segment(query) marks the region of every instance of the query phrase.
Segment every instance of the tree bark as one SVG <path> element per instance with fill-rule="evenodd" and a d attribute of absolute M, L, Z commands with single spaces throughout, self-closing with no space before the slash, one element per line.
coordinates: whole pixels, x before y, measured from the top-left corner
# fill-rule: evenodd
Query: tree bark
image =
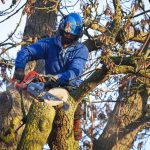
<path fill-rule="evenodd" d="M 49 12 L 46 8 L 46 10 L 40 10 L 40 8 L 44 8 L 45 7 L 49 8 L 55 6 L 57 9 L 57 0 L 55 2 L 51 2 L 51 1 L 46 3 L 46 5 L 43 1 L 39 0 L 35 0 L 37 1 L 30 5 L 33 7 L 33 13 L 28 17 L 27 18 L 26 24 L 23 36 L 23 39 L 26 43 L 26 45 L 35 42 L 40 39 L 45 37 L 49 37 L 54 33 L 56 29 L 57 15 L 56 9 L 50 9 Z M 26 72 L 28 72 L 30 70 L 34 70 L 41 74 L 44 73 L 44 68 L 45 64 L 44 60 L 40 60 L 36 61 L 33 61 L 29 63 L 28 64 L 26 67 Z"/>
<path fill-rule="evenodd" d="M 23 95 L 23 105 L 22 103 L 20 94 L 17 90 L 12 87 L 11 88 L 6 91 L 6 92 L 1 93 L 0 98 L 0 149 L 8 149 L 12 150 L 16 149 L 16 146 L 18 142 L 18 140 L 20 140 L 21 135 L 24 128 L 24 125 L 22 128 L 18 128 L 24 123 L 22 122 L 23 116 L 23 109 L 27 112 L 28 112 L 31 102 L 31 100 L 30 99 L 26 99 Z"/>
<path fill-rule="evenodd" d="M 26 125 L 24 130 L 19 144 L 18 145 L 17 150 L 41 150 L 44 144 L 48 142 L 47 141 L 48 136 L 52 129 L 52 125 L 55 115 L 55 111 L 53 107 L 42 102 L 37 102 L 31 105 L 27 118 Z"/>
<path fill-rule="evenodd" d="M 50 7 L 55 6 L 57 8 L 57 0 L 55 2 L 49 1 L 51 2 L 44 3 L 44 2 L 40 0 L 36 0 L 36 2 L 33 2 L 31 5 L 33 9 L 32 11 L 33 11 L 31 15 L 29 13 L 29 17 L 27 19 L 25 28 L 24 33 L 24 38 L 31 38 L 35 39 L 35 38 L 39 39 L 45 37 L 51 36 L 56 29 L 57 13 L 56 14 L 57 9 L 56 9 L 51 8 L 50 10 Z M 44 8 L 49 8 L 49 10 Z M 42 8 L 44 9 L 42 10 L 41 10 Z"/>
<path fill-rule="evenodd" d="M 118 98 L 118 102 L 117 102 L 115 107 L 109 118 L 109 120 L 103 132 L 99 138 L 98 140 L 95 140 L 94 145 L 94 150 L 102 149 L 109 150 L 129 150 L 133 144 L 134 140 L 139 132 L 140 131 L 145 128 L 150 118 L 146 116 L 147 106 L 146 106 L 148 98 L 150 93 L 150 89 L 144 85 L 138 88 L 136 87 L 140 84 L 135 82 L 130 84 L 132 84 L 132 85 L 131 89 L 135 89 L 130 91 L 129 95 L 126 98 L 123 92 L 127 91 L 126 87 L 122 88 L 124 89 L 119 89 L 121 90 L 120 95 Z"/>
<path fill-rule="evenodd" d="M 69 97 L 67 101 L 67 102 L 69 105 L 69 109 L 66 111 L 65 111 L 61 109 L 57 109 L 56 114 L 55 120 L 54 120 L 52 133 L 50 134 L 48 142 L 51 149 L 54 150 L 79 150 L 79 142 L 74 140 L 74 125 L 73 127 L 74 119 L 74 114 L 76 109 L 78 105 L 72 97 Z"/>

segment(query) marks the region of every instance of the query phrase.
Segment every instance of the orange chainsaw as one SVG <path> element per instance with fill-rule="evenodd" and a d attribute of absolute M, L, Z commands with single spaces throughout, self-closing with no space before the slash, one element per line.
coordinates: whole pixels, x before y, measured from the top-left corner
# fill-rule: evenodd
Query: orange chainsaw
<path fill-rule="evenodd" d="M 28 92 L 26 93 L 29 93 L 32 97 L 36 98 L 39 102 L 46 102 L 52 105 L 52 106 L 56 106 L 61 104 L 62 105 L 63 103 L 63 109 L 66 110 L 69 108 L 69 105 L 65 102 L 60 99 L 47 91 L 45 88 L 45 84 L 46 80 L 45 78 L 49 78 L 52 76 L 50 75 L 41 75 L 34 71 L 32 71 L 28 73 L 21 82 L 19 82 L 13 78 L 10 82 L 15 85 L 13 86 L 19 90 L 23 90 Z"/>

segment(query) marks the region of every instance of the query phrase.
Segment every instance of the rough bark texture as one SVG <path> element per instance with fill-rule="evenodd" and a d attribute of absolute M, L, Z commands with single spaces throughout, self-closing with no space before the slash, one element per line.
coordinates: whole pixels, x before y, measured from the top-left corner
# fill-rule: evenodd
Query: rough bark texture
<path fill-rule="evenodd" d="M 139 132 L 140 131 L 145 127 L 146 127 L 147 123 L 150 119 L 150 118 L 145 116 L 146 112 L 146 105 L 150 91 L 146 86 L 141 86 L 137 88 L 138 83 L 134 83 L 134 87 L 132 84 L 132 89 L 134 88 L 133 92 L 131 89 L 130 94 L 127 98 L 123 92 L 127 91 L 125 90 L 126 87 L 122 89 L 120 95 L 118 99 L 119 102 L 116 105 L 112 113 L 109 118 L 109 120 L 103 132 L 100 137 L 94 144 L 94 150 L 103 149 L 108 150 L 112 149 L 113 150 L 129 150 L 131 147 L 134 140 Z"/>
<path fill-rule="evenodd" d="M 33 104 L 32 104 L 29 111 L 27 118 L 27 120 L 25 128 L 19 144 L 17 148 L 17 150 L 41 150 L 43 146 L 47 141 L 48 136 L 52 129 L 52 124 L 54 119 L 55 113 L 55 111 L 53 107 L 42 102 L 37 102 Z"/>
<path fill-rule="evenodd" d="M 23 116 L 23 112 L 22 107 L 24 108 L 27 113 L 31 103 L 31 101 L 29 98 L 28 100 L 23 97 L 24 102 L 23 103 L 24 106 L 22 106 L 21 98 L 20 94 L 17 90 L 12 87 L 6 92 L 3 92 L 0 96 L 0 149 L 8 149 L 12 150 L 16 149 L 16 146 L 20 137 L 22 133 L 23 127 L 22 128 L 18 128 L 24 123 L 22 122 Z"/>
<path fill-rule="evenodd" d="M 75 141 L 74 136 L 73 124 L 74 118 L 74 113 L 77 107 L 77 104 L 70 96 L 67 101 L 69 105 L 69 109 L 66 111 L 65 111 L 61 109 L 57 109 L 55 118 L 53 126 L 53 130 L 49 137 L 49 138 L 48 142 L 51 149 L 54 150 L 79 150 L 79 145 L 78 141 Z"/>
<path fill-rule="evenodd" d="M 48 1 L 45 5 L 44 2 L 40 0 L 36 0 L 36 2 L 32 4 L 33 7 L 37 7 L 34 10 L 34 11 L 31 16 L 30 15 L 28 19 L 27 17 L 27 20 L 24 32 L 24 37 L 40 38 L 44 37 L 51 36 L 53 31 L 56 29 L 56 24 L 57 18 L 56 9 L 49 11 L 47 9 L 43 10 L 37 9 L 40 8 L 47 7 L 47 8 L 55 5 L 56 7 L 57 5 L 56 0 L 55 3 L 49 2 Z"/>
<path fill-rule="evenodd" d="M 19 127 L 21 126 L 23 117 L 22 107 L 20 99 L 20 95 L 16 90 L 11 87 L 10 88 L 10 89 L 0 95 L 0 149 L 8 149 L 12 150 L 16 149 L 16 146 L 20 139 L 20 137 L 24 128 L 24 126 L 20 128 Z M 27 40 L 28 42 L 34 42 L 44 36 L 51 36 L 52 32 L 51 31 L 55 29 L 56 26 L 57 16 L 55 9 L 52 12 L 51 10 L 48 14 L 47 10 L 43 11 L 44 10 L 35 9 L 34 13 L 28 18 L 24 32 L 24 39 L 22 40 Z M 26 67 L 27 72 L 34 69 L 35 70 L 40 73 L 42 73 L 44 69 L 44 62 L 42 61 L 37 64 L 37 68 L 35 63 L 28 65 L 27 69 Z M 39 0 L 33 2 L 34 7 L 51 6 L 56 3 L 48 2 L 47 5 L 43 2 Z M 25 107 L 27 113 L 30 106 L 32 102 L 23 93 L 23 103 Z M 46 144 L 46 139 L 40 139 L 43 140 Z M 29 137 L 25 135 L 24 135 L 22 136 Z M 28 129 L 26 126 L 26 130 Z M 48 129 L 49 131 L 50 133 L 50 129 Z M 28 147 L 26 143 L 25 145 Z M 42 145 L 40 146 L 43 146 L 43 142 Z M 57 5 L 57 1 L 55 1 L 56 2 Z M 40 132 L 43 133 L 45 132 Z M 31 41 L 30 40 L 31 37 Z"/>

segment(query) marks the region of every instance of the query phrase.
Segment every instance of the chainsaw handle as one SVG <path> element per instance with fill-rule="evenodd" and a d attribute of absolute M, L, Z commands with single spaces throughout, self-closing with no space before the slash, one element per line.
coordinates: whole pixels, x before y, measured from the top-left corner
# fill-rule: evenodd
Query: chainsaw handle
<path fill-rule="evenodd" d="M 18 82 L 18 79 L 17 81 L 14 77 L 9 81 L 13 83 L 16 88 L 21 89 L 26 89 L 29 83 L 30 83 L 36 78 L 38 78 L 38 73 L 34 71 L 29 72 L 25 77 L 24 75 L 24 79 L 20 82 Z"/>
<path fill-rule="evenodd" d="M 20 82 L 19 84 L 18 80 L 14 79 L 16 78 L 11 78 L 13 79 L 10 79 L 10 83 L 14 85 L 15 88 L 20 89 L 26 89 L 27 88 L 27 84 L 26 84 L 23 82 L 24 83 Z"/>

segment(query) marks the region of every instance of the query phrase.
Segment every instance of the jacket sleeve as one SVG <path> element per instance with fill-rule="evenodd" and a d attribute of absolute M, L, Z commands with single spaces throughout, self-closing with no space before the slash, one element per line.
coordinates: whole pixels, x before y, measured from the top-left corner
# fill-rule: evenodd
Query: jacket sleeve
<path fill-rule="evenodd" d="M 81 48 L 73 59 L 72 62 L 68 64 L 68 69 L 67 71 L 57 75 L 59 80 L 60 84 L 63 84 L 68 83 L 69 80 L 73 80 L 77 82 L 76 79 L 81 79 L 77 77 L 80 76 L 83 72 L 85 65 L 86 62 L 88 57 L 88 49 L 84 46 L 83 48 L 82 46 L 82 50 Z"/>
<path fill-rule="evenodd" d="M 17 56 L 15 62 L 15 68 L 22 68 L 24 69 L 26 65 L 27 62 L 29 61 L 41 59 L 45 59 L 47 55 L 46 56 L 49 45 L 48 42 L 49 42 L 49 38 L 47 38 L 42 40 L 41 40 L 35 43 L 21 49 L 17 54 Z"/>

